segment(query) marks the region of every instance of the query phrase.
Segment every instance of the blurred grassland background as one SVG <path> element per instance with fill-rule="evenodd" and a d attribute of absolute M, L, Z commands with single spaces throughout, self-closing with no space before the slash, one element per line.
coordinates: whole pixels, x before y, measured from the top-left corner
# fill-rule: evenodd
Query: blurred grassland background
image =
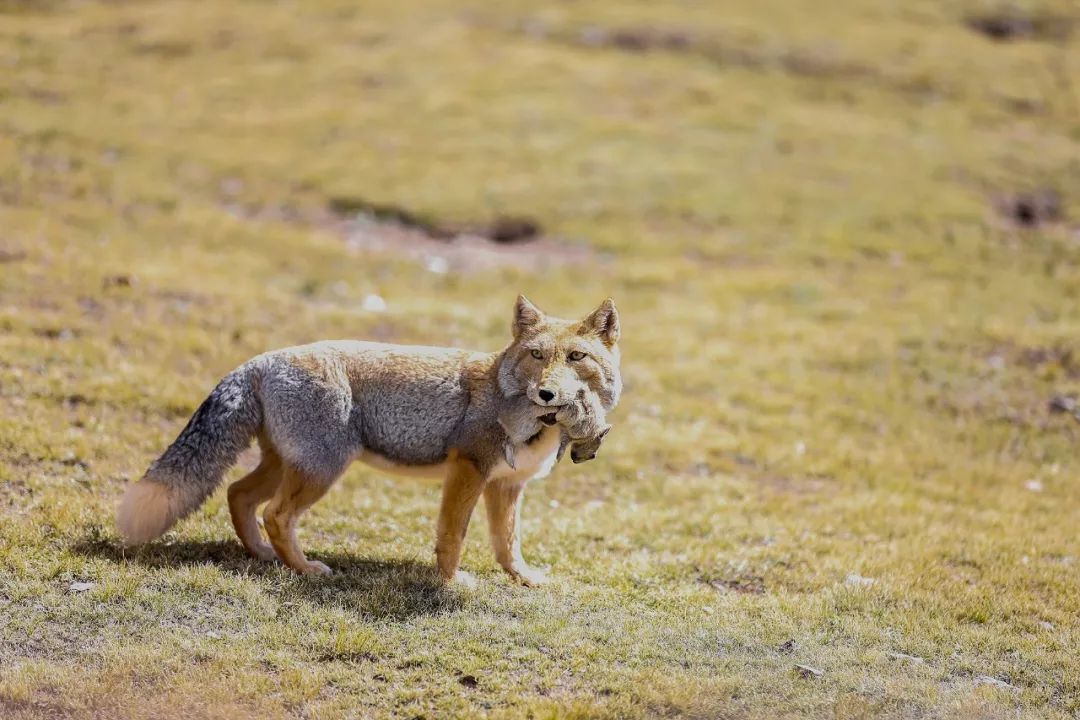
<path fill-rule="evenodd" d="M 1080 710 L 1079 426 L 1065 411 L 1080 383 L 1080 8 L 1070 0 L 623 2 L 344 2 L 0 0 L 0 717 L 259 717 L 1076 717 Z M 559 579 L 540 591 L 513 587 L 492 562 L 479 509 L 464 561 L 482 580 L 475 593 L 438 589 L 430 572 L 438 486 L 356 467 L 302 522 L 303 546 L 338 571 L 332 578 L 306 579 L 245 558 L 230 528 L 222 493 L 156 545 L 124 552 L 110 524 L 118 495 L 171 440 L 220 375 L 262 350 L 338 336 L 496 349 L 507 341 L 512 300 L 521 291 L 553 314 L 579 317 L 613 294 L 622 313 L 625 395 L 599 459 L 533 484 L 524 505 L 524 553 Z M 434 238 L 441 228 L 482 229 L 502 219 L 533 219 L 544 237 L 512 243 Z"/>

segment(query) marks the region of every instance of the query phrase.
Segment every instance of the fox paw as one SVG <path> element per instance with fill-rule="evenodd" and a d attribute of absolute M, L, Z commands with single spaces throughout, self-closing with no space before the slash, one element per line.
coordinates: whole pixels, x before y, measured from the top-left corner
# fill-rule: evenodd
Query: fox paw
<path fill-rule="evenodd" d="M 324 576 L 333 574 L 333 572 L 329 566 L 319 561 L 308 561 L 306 564 L 295 569 L 302 574 L 317 576 Z"/>
<path fill-rule="evenodd" d="M 509 575 L 518 582 L 527 587 L 538 587 L 542 585 L 548 584 L 551 580 L 546 569 L 538 568 L 523 564 L 518 565 L 514 565 L 506 569 Z"/>
<path fill-rule="evenodd" d="M 472 590 L 476 589 L 478 582 L 475 576 L 468 572 L 461 570 L 457 570 L 453 577 L 445 581 L 447 585 L 461 588 L 467 590 Z"/>
<path fill-rule="evenodd" d="M 277 556 L 271 545 L 265 543 L 261 543 L 247 549 L 249 554 L 255 559 L 263 561 L 272 561 L 277 559 Z"/>

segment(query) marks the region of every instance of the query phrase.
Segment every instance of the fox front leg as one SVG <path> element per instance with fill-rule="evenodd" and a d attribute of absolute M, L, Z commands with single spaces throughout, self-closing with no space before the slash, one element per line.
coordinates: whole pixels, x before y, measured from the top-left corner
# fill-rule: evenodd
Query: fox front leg
<path fill-rule="evenodd" d="M 497 480 L 488 483 L 484 490 L 485 502 L 489 524 L 491 542 L 497 561 L 513 579 L 529 587 L 535 587 L 546 583 L 549 579 L 545 571 L 528 565 L 523 558 L 520 545 L 520 513 L 525 481 L 510 482 Z"/>
<path fill-rule="evenodd" d="M 462 547 L 470 518 L 484 486 L 484 479 L 469 462 L 452 460 L 445 480 L 437 524 L 436 555 L 438 572 L 444 582 L 457 584 L 467 588 L 474 588 L 477 580 L 470 574 L 459 569 Z"/>

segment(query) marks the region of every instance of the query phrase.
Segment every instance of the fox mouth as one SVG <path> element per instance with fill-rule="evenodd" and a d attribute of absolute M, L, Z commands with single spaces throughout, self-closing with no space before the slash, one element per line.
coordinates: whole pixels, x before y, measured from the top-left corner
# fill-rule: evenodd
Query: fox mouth
<path fill-rule="evenodd" d="M 556 412 L 552 412 L 541 416 L 538 418 L 540 422 L 546 426 L 552 426 L 557 423 Z"/>

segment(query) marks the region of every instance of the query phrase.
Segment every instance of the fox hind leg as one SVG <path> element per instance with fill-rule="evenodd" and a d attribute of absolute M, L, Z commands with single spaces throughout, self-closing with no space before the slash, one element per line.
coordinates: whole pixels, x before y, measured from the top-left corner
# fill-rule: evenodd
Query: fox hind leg
<path fill-rule="evenodd" d="M 299 516 L 327 492 L 336 476 L 328 481 L 310 476 L 297 468 L 286 463 L 283 467 L 281 483 L 264 512 L 264 525 L 274 550 L 279 558 L 290 568 L 304 574 L 331 574 L 331 569 L 323 563 L 308 559 L 299 546 L 296 531 Z"/>
<path fill-rule="evenodd" d="M 237 534 L 243 545 L 250 555 L 261 560 L 272 560 L 277 558 L 272 546 L 263 540 L 256 518 L 256 512 L 259 505 L 272 497 L 280 484 L 282 476 L 282 465 L 280 457 L 269 443 L 260 443 L 262 447 L 262 457 L 257 468 L 240 480 L 228 487 L 228 502 L 232 521 Z"/>

